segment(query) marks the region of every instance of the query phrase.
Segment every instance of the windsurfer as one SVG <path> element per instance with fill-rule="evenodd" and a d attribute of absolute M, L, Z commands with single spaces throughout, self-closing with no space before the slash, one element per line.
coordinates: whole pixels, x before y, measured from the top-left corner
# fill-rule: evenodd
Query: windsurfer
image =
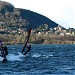
<path fill-rule="evenodd" d="M 25 56 L 31 49 L 31 45 L 27 45 L 27 44 L 29 40 L 30 34 L 32 29 L 30 28 L 27 32 L 28 35 L 27 36 L 25 40 L 25 44 L 22 50 L 22 52 Z M 26 51 L 26 49 L 27 49 L 27 50 Z"/>
<path fill-rule="evenodd" d="M 1 56 L 6 59 L 7 54 L 8 56 L 8 51 L 6 46 L 3 47 L 2 42 L 0 42 L 0 46 Z"/>
<path fill-rule="evenodd" d="M 23 55 L 26 55 L 29 51 L 30 53 L 31 47 L 31 46 L 30 44 L 27 48 L 26 46 L 27 50 L 26 52 L 23 52 Z"/>
<path fill-rule="evenodd" d="M 4 47 L 5 53 L 5 55 L 8 55 L 8 50 L 6 46 Z"/>

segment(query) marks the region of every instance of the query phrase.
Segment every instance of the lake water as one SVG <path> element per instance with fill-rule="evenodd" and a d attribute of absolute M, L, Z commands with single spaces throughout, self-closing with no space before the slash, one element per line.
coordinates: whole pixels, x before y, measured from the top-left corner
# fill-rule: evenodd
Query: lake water
<path fill-rule="evenodd" d="M 24 56 L 20 53 L 23 46 L 24 45 L 7 45 L 9 53 L 7 57 L 8 61 L 7 63 L 2 63 L 2 59 L 0 56 L 0 75 L 75 75 L 75 45 L 53 45 L 49 44 L 51 45 L 47 45 L 35 44 L 37 45 L 32 45 L 32 47 L 30 53 L 26 56 Z"/>

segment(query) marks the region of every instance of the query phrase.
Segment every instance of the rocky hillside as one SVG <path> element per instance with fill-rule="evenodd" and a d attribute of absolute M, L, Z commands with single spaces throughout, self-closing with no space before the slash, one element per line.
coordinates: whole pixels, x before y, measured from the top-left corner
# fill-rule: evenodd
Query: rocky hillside
<path fill-rule="evenodd" d="M 58 26 L 59 25 L 46 17 L 37 13 L 33 12 L 29 10 L 22 9 L 16 8 L 11 4 L 7 2 L 1 1 L 0 2 L 0 29 L 3 28 L 8 28 L 6 29 L 11 30 L 21 28 L 25 29 L 31 27 L 32 28 L 36 28 L 40 26 L 40 25 L 47 24 L 49 28 L 53 28 Z"/>

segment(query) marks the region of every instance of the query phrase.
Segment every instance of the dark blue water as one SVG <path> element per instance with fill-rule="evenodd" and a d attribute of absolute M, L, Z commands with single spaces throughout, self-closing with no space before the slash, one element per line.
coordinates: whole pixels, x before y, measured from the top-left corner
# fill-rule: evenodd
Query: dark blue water
<path fill-rule="evenodd" d="M 30 52 L 27 56 L 24 56 L 20 53 L 23 46 L 24 45 L 10 45 L 6 46 L 8 47 L 9 55 L 7 56 L 8 62 L 6 63 L 2 63 L 0 58 L 0 75 L 75 75 L 75 45 L 44 45 L 38 44 L 40 45 L 32 45 L 32 48 Z"/>

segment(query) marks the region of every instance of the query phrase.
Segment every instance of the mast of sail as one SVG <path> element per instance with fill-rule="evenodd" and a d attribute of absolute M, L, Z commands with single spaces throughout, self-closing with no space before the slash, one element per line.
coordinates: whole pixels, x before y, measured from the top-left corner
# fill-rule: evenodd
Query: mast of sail
<path fill-rule="evenodd" d="M 28 31 L 28 35 L 25 40 L 25 44 L 22 50 L 22 54 L 23 53 L 25 48 L 26 48 L 30 35 L 32 29 L 30 28 Z"/>

